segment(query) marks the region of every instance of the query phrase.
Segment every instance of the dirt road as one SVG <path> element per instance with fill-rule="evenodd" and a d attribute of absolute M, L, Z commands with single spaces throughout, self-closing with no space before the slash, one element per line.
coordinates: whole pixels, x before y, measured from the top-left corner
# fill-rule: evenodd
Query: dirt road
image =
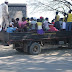
<path fill-rule="evenodd" d="M 11 45 L 8 47 L 0 45 L 0 72 L 72 72 L 72 49 L 66 49 L 68 48 L 64 49 L 60 48 L 62 49 L 55 49 L 47 50 L 43 50 L 41 54 L 37 55 L 29 55 L 22 53 L 17 52 L 17 51 L 12 49 L 12 45 Z"/>

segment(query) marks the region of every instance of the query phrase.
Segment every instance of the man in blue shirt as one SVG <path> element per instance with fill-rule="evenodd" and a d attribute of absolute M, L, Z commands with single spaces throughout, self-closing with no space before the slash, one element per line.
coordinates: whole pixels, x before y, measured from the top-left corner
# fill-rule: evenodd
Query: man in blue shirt
<path fill-rule="evenodd" d="M 16 28 L 14 28 L 13 29 L 12 24 L 10 24 L 6 31 L 6 32 L 10 33 L 14 33 L 12 32 L 16 30 Z"/>

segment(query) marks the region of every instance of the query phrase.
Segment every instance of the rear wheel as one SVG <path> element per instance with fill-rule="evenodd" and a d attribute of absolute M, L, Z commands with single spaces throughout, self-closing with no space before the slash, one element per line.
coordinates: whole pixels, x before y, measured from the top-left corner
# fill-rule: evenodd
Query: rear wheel
<path fill-rule="evenodd" d="M 40 53 L 41 52 L 40 45 L 39 44 L 35 42 L 36 43 L 32 43 L 29 49 L 29 53 L 33 55 L 36 55 Z"/>

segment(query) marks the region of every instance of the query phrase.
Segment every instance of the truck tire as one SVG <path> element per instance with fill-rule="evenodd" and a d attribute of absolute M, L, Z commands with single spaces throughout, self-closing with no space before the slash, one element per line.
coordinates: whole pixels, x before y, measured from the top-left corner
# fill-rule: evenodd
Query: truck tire
<path fill-rule="evenodd" d="M 40 45 L 38 43 L 34 42 L 35 43 L 32 43 L 29 49 L 29 54 L 33 55 L 37 55 L 41 52 Z"/>
<path fill-rule="evenodd" d="M 16 51 L 21 52 L 23 52 L 23 49 L 17 48 Z"/>

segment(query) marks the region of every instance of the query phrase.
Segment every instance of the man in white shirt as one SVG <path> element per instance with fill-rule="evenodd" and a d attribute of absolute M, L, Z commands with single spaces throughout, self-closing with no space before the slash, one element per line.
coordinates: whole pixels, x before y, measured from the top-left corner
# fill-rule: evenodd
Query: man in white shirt
<path fill-rule="evenodd" d="M 9 27 L 9 17 L 8 6 L 8 2 L 6 0 L 5 3 L 2 4 L 2 13 L 3 21 L 2 25 L 3 29 L 5 29 L 6 31 L 7 27 Z"/>
<path fill-rule="evenodd" d="M 46 31 L 50 29 L 49 27 L 48 18 L 45 18 L 45 21 L 42 23 L 44 23 L 44 27 Z"/>
<path fill-rule="evenodd" d="M 0 5 L 0 28 L 2 28 L 2 5 Z"/>
<path fill-rule="evenodd" d="M 34 30 L 36 29 L 36 22 L 38 22 L 34 20 L 32 16 L 31 21 L 31 29 Z"/>

